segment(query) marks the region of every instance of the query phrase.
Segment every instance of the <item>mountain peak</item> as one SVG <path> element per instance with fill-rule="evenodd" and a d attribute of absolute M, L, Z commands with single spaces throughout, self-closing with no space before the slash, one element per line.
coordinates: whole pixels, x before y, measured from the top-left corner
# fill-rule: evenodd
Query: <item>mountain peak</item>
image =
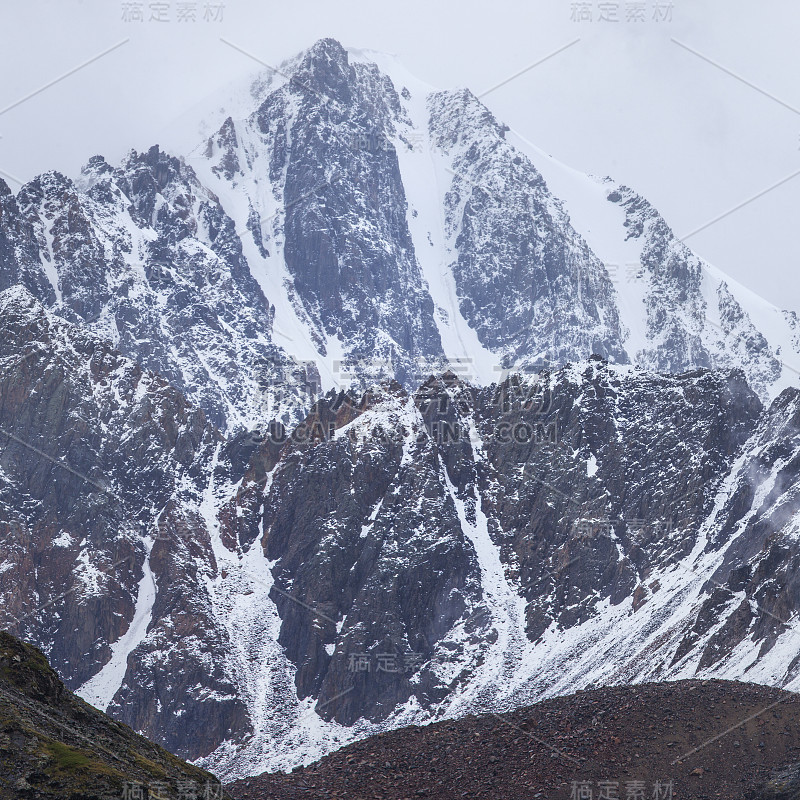
<path fill-rule="evenodd" d="M 300 55 L 290 81 L 296 90 L 310 89 L 314 93 L 321 94 L 323 101 L 333 100 L 346 104 L 351 100 L 347 89 L 350 65 L 347 51 L 337 40 L 330 38 L 319 39 L 311 48 Z"/>
<path fill-rule="evenodd" d="M 318 40 L 309 48 L 304 52 L 309 56 L 316 58 L 328 58 L 340 62 L 347 61 L 347 51 L 339 41 L 331 37 L 323 37 Z"/>

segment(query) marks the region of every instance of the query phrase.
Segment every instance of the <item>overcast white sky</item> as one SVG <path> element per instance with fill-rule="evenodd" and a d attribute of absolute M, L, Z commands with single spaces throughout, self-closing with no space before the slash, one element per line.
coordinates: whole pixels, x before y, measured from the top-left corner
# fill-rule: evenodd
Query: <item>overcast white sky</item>
<path fill-rule="evenodd" d="M 39 172 L 54 168 L 74 176 L 88 157 L 99 152 L 114 163 L 128 150 L 165 142 L 177 119 L 220 88 L 246 78 L 258 66 L 221 40 L 225 39 L 274 65 L 327 35 L 349 46 L 395 52 L 415 75 L 437 87 L 467 86 L 479 94 L 575 40 L 579 41 L 487 95 L 484 100 L 496 116 L 562 161 L 581 170 L 622 180 L 653 201 L 680 237 L 728 214 L 687 241 L 699 254 L 779 306 L 800 311 L 798 212 L 800 205 L 800 50 L 800 4 L 795 0 L 632 0 L 576 2 L 569 0 L 402 0 L 294 0 L 285 4 L 260 0 L 227 0 L 223 3 L 142 0 L 143 22 L 124 21 L 132 5 L 115 0 L 0 0 L 0 170 L 13 189 Z M 644 22 L 627 21 L 637 5 L 644 7 Z M 123 41 L 116 49 L 65 77 L 70 71 Z M 177 21 L 178 12 L 185 15 L 194 4 L 196 20 Z M 732 213 L 728 212 L 782 181 L 778 186 Z M 573 21 L 582 10 L 591 12 L 592 21 Z M 23 98 L 60 78 L 58 82 L 20 103 Z M 598 19 L 615 11 L 619 22 Z M 170 21 L 150 19 L 163 13 Z"/>

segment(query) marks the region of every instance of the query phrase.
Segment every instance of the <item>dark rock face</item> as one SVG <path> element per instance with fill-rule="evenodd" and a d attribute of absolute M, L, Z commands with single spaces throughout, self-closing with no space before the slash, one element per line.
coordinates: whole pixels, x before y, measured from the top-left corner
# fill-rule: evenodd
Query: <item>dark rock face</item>
<path fill-rule="evenodd" d="M 32 227 L 27 224 L 20 212 L 17 200 L 5 182 L 0 177 L 0 291 L 20 283 L 49 305 L 55 301 L 55 294 L 42 269 L 39 250 L 36 244 Z"/>
<path fill-rule="evenodd" d="M 353 674 L 353 656 L 408 650 L 435 662 L 417 678 L 416 700 L 424 705 L 439 702 L 448 694 L 433 677 L 444 663 L 464 660 L 468 646 L 448 640 L 460 625 L 486 659 L 501 632 L 503 593 L 482 591 L 488 565 L 470 555 L 480 545 L 497 548 L 504 569 L 523 595 L 525 641 L 536 642 L 552 624 L 563 631 L 592 619 L 606 600 L 617 607 L 638 592 L 640 604 L 651 597 L 650 573 L 686 557 L 696 544 L 700 524 L 711 508 L 714 485 L 747 439 L 762 407 L 739 373 L 723 376 L 708 372 L 673 379 L 619 371 L 597 359 L 585 368 L 526 380 L 515 377 L 488 390 L 476 390 L 451 375 L 424 384 L 413 398 L 387 396 L 331 436 L 332 415 L 318 409 L 328 439 L 286 450 L 276 470 L 265 505 L 265 548 L 282 594 L 274 597 L 283 621 L 280 640 L 297 669 L 298 692 L 318 696 L 333 717 L 350 725 L 359 715 L 374 717 L 373 703 L 389 711 L 407 699 L 387 675 Z M 484 525 L 484 539 L 469 530 Z M 406 676 L 398 671 L 395 683 L 402 685 Z M 587 463 L 595 463 L 595 473 L 587 475 Z"/>
<path fill-rule="evenodd" d="M 81 203 L 81 198 L 73 182 L 59 172 L 47 172 L 21 188 L 18 197 L 19 208 L 35 232 L 36 240 L 45 260 L 50 262 L 51 269 L 58 275 L 58 290 L 77 319 L 95 319 L 113 295 L 113 289 L 106 281 L 106 273 L 120 268 L 120 264 L 107 263 L 105 248 Z M 112 198 L 105 196 L 105 202 Z"/>
<path fill-rule="evenodd" d="M 499 354 L 503 365 L 545 362 L 560 364 L 597 354 L 621 363 L 628 362 L 610 280 L 603 265 L 573 229 L 568 218 L 533 165 L 505 141 L 503 128 L 470 92 L 440 92 L 429 97 L 430 125 L 436 147 L 452 158 L 453 180 L 445 198 L 446 226 L 454 232 L 457 259 L 452 266 L 462 313 L 485 346 Z"/>
<path fill-rule="evenodd" d="M 433 315 L 433 304 L 421 276 L 407 222 L 407 203 L 394 144 L 395 124 L 404 115 L 392 81 L 373 66 L 349 63 L 346 51 L 334 40 L 322 40 L 299 59 L 293 70 L 293 81 L 273 92 L 243 125 L 243 137 L 237 136 L 235 125 L 229 119 L 208 145 L 214 172 L 249 194 L 254 216 L 261 220 L 255 243 L 270 252 L 282 252 L 291 281 L 290 296 L 308 320 L 310 335 L 332 370 L 355 366 L 360 381 L 395 377 L 407 385 L 416 381 L 415 361 L 422 358 L 436 361 L 445 357 Z M 270 199 L 259 185 L 249 185 L 252 172 L 262 164 L 242 164 L 236 154 L 242 151 L 242 140 L 259 145 L 252 158 L 261 159 L 283 211 L 269 221 L 262 209 Z M 340 368 L 331 361 L 340 358 L 326 348 L 330 338 L 340 342 L 344 350 Z"/>
<path fill-rule="evenodd" d="M 486 430 L 487 473 L 484 480 L 509 559 L 520 566 L 520 580 L 530 604 L 527 613 L 529 635 L 536 639 L 553 620 L 565 628 L 591 617 L 595 605 L 607 598 L 614 606 L 630 596 L 635 586 L 644 586 L 653 568 L 686 557 L 696 544 L 699 523 L 710 511 L 716 479 L 748 438 L 761 407 L 739 373 L 725 376 L 708 372 L 674 378 L 610 370 L 604 361 L 592 360 L 576 382 L 563 375 L 554 380 L 547 375 L 520 387 L 510 380 L 485 395 L 479 429 Z M 491 404 L 499 399 L 508 407 L 499 422 Z"/>
<path fill-rule="evenodd" d="M 371 397 L 371 406 L 328 441 L 315 445 L 302 444 L 284 455 L 265 504 L 265 554 L 270 561 L 277 560 L 275 601 L 283 621 L 280 642 L 298 668 L 296 679 L 299 695 L 319 697 L 326 715 L 348 725 L 360 717 L 381 719 L 413 693 L 433 701 L 447 695 L 447 689 L 433 674 L 423 674 L 414 688 L 409 682 L 416 672 L 394 658 L 385 658 L 382 671 L 353 672 L 353 660 L 364 656 L 377 662 L 379 654 L 423 661 L 431 656 L 435 645 L 480 597 L 480 578 L 451 498 L 442 483 L 444 476 L 441 456 L 416 413 L 413 400 L 397 386 L 387 397 Z M 325 645 L 335 645 L 329 656 Z"/>
<path fill-rule="evenodd" d="M 151 794 L 183 791 L 210 792 L 222 797 L 222 786 L 213 775 L 184 762 L 88 705 L 66 689 L 41 652 L 4 632 L 0 632 L 0 797 L 16 800 L 24 798 L 81 798 L 87 800 L 126 796 L 149 789 Z"/>
<path fill-rule="evenodd" d="M 214 650 L 225 649 L 202 597 L 205 576 L 187 567 L 193 558 L 203 558 L 207 570 L 215 569 L 207 535 L 191 500 L 201 492 L 209 461 L 220 438 L 201 413 L 167 383 L 124 358 L 87 333 L 49 316 L 22 288 L 2 294 L 2 386 L 0 410 L 2 532 L 4 564 L 0 579 L 4 625 L 40 645 L 70 688 L 80 688 L 112 655 L 110 644 L 119 641 L 132 622 L 138 605 L 137 586 L 147 572 L 161 589 L 146 619 L 136 668 L 122 689 L 123 702 L 115 709 L 119 717 L 193 757 L 209 752 L 228 732 L 246 726 L 246 712 L 232 695 L 229 679 L 215 663 Z M 161 717 L 152 710 L 157 706 L 193 717 L 206 733 L 179 740 L 159 732 Z M 157 693 L 163 666 L 146 657 L 155 650 L 166 664 L 171 658 L 181 664 Z M 199 684 L 224 698 L 211 708 L 187 689 Z"/>
<path fill-rule="evenodd" d="M 714 534 L 707 545 L 710 550 L 724 552 L 724 557 L 709 582 L 717 594 L 724 593 L 728 602 L 715 613 L 715 625 L 723 618 L 724 623 L 706 645 L 701 661 L 703 666 L 716 663 L 749 637 L 760 645 L 759 656 L 763 657 L 775 647 L 793 650 L 794 636 L 789 620 L 797 613 L 799 592 L 798 569 L 800 558 L 796 541 L 796 520 L 799 509 L 795 490 L 800 466 L 800 393 L 791 389 L 785 391 L 763 414 L 747 446 L 744 457 L 733 475 L 732 489 L 717 516 Z M 790 681 L 798 675 L 800 659 L 790 657 L 784 680 Z"/>

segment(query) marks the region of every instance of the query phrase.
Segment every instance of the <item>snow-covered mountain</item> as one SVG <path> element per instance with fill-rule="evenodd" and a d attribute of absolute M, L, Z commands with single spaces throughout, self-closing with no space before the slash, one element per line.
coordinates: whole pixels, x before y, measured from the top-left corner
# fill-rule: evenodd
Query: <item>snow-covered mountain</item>
<path fill-rule="evenodd" d="M 257 110 L 241 119 L 229 117 L 190 161 L 241 229 L 249 226 L 259 253 L 247 253 L 257 274 L 284 275 L 283 285 L 264 288 L 276 301 L 276 323 L 300 340 L 317 344 L 304 354 L 318 361 L 322 378 L 334 360 L 361 359 L 371 356 L 376 364 L 393 362 L 388 372 L 402 381 L 407 377 L 404 359 L 423 350 L 426 359 L 438 359 L 441 351 L 428 323 L 431 312 L 446 359 L 468 378 L 486 385 L 505 368 L 519 369 L 600 355 L 670 373 L 706 366 L 741 367 L 764 400 L 794 382 L 798 357 L 794 317 L 774 308 L 694 255 L 644 199 L 609 179 L 597 180 L 570 170 L 509 131 L 468 90 L 437 91 L 409 75 L 393 58 L 370 52 L 346 51 L 334 40 L 323 40 L 283 68 L 268 91 L 257 81 L 253 97 L 264 98 Z M 397 277 L 415 290 L 406 313 L 425 322 L 427 332 L 414 335 L 386 319 L 395 303 L 392 286 Z M 364 250 L 363 240 L 388 248 L 398 273 L 379 286 L 373 275 L 388 275 L 380 254 Z M 419 304 L 416 287 L 421 285 L 434 304 Z"/>
<path fill-rule="evenodd" d="M 290 436 L 239 436 L 226 440 L 166 382 L 115 352 L 100 339 L 44 310 L 26 290 L 14 287 L 0 295 L 3 562 L 0 571 L 3 625 L 42 646 L 69 686 L 150 737 L 229 776 L 289 766 L 386 727 L 511 706 L 593 684 L 713 674 L 796 687 L 800 642 L 792 621 L 799 607 L 796 587 L 800 394 L 790 388 L 765 410 L 740 372 L 704 371 L 666 377 L 596 359 L 480 389 L 450 374 L 427 381 L 411 396 L 397 383 L 359 395 L 332 392 Z"/>
<path fill-rule="evenodd" d="M 14 275 L 13 262 L 4 283 L 20 282 L 65 319 L 81 322 L 179 387 L 221 427 L 248 427 L 265 418 L 292 418 L 291 410 L 309 401 L 304 387 L 317 385 L 313 367 L 301 365 L 272 343 L 272 312 L 250 271 L 233 222 L 225 215 L 215 197 L 200 185 L 190 167 L 154 148 L 144 155 L 133 154 L 115 171 L 100 157 L 92 158 L 76 183 L 55 172 L 40 176 L 22 188 L 15 199 L 7 195 L 6 214 L 17 244 L 18 275 Z M 285 387 L 278 394 L 269 387 L 283 383 Z"/>
<path fill-rule="evenodd" d="M 94 156 L 75 181 L 53 172 L 32 180 L 14 197 L 3 184 L 1 201 L 0 288 L 20 283 L 63 317 L 81 322 L 178 386 L 223 430 L 248 429 L 276 418 L 295 423 L 320 392 L 394 377 L 410 390 L 446 366 L 475 384 L 488 385 L 509 370 L 535 370 L 597 355 L 673 374 L 699 367 L 742 368 L 763 401 L 795 382 L 800 338 L 795 315 L 774 308 L 693 254 L 645 199 L 608 179 L 596 180 L 568 169 L 509 131 L 467 90 L 437 91 L 412 77 L 392 57 L 347 49 L 329 38 L 231 96 L 234 111 L 207 140 L 174 158 L 155 147 L 114 167 Z"/>
<path fill-rule="evenodd" d="M 410 76 L 393 59 L 322 40 L 271 75 L 261 76 L 195 150 L 171 156 L 156 146 L 113 167 L 95 156 L 75 179 L 47 172 L 14 194 L 0 186 L 0 624 L 43 648 L 69 688 L 178 753 L 229 777 L 305 762 L 352 739 L 396 725 L 510 706 L 593 684 L 713 674 L 797 687 L 800 643 L 796 633 L 800 391 L 794 387 L 800 341 L 795 314 L 777 310 L 694 255 L 647 202 L 627 187 L 572 172 L 509 131 L 468 90 L 436 91 Z"/>

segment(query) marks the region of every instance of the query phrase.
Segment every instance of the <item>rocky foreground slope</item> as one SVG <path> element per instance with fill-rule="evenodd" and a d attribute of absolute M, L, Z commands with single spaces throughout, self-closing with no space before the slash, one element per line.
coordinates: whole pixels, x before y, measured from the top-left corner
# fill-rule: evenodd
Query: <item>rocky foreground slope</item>
<path fill-rule="evenodd" d="M 228 798 L 220 782 L 211 774 L 184 762 L 93 708 L 66 689 L 41 652 L 0 631 L 0 798 L 8 800 L 118 800 L 125 797 L 193 800 L 201 797 Z"/>
<path fill-rule="evenodd" d="M 596 689 L 550 700 L 509 713 L 469 717 L 419 728 L 404 728 L 356 743 L 311 765 L 286 774 L 265 775 L 232 783 L 229 789 L 236 800 L 298 800 L 309 797 L 349 800 L 412 800 L 416 798 L 503 800 L 618 800 L 711 800 L 795 800 L 790 788 L 789 772 L 772 781 L 773 775 L 800 758 L 800 695 L 769 688 L 733 682 L 691 680 L 672 683 Z"/>

